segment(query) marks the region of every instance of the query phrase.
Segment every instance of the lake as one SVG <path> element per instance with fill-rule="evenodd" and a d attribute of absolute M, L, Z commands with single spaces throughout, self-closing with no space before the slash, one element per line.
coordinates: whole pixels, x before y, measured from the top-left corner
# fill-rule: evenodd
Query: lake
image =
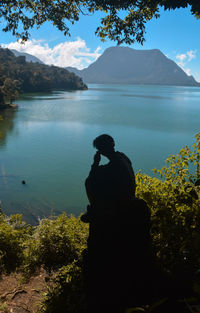
<path fill-rule="evenodd" d="M 84 211 L 88 202 L 85 194 L 84 181 L 89 172 L 95 150 L 92 145 L 93 138 L 103 133 L 107 133 L 114 137 L 116 144 L 116 149 L 125 153 L 132 161 L 135 172 L 139 170 L 153 176 L 152 168 L 160 168 L 165 164 L 165 160 L 171 154 L 175 154 L 185 145 L 192 145 L 195 135 L 200 129 L 200 88 L 194 87 L 151 86 L 135 85 L 105 85 L 89 84 L 89 89 L 85 91 L 76 91 L 70 92 L 62 91 L 49 94 L 26 94 L 16 101 L 19 106 L 17 110 L 3 112 L 3 119 L 0 123 L 0 198 L 4 212 L 8 213 L 23 213 L 26 219 L 34 223 L 38 216 L 47 216 L 52 213 L 58 213 L 64 211 L 78 215 Z M 22 185 L 21 180 L 26 180 L 26 185 Z M 107 162 L 104 157 L 103 163 Z"/>

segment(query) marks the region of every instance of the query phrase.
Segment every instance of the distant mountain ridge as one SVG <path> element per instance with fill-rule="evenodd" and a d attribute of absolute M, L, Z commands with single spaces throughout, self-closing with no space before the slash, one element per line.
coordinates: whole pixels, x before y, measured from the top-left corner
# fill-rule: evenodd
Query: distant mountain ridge
<path fill-rule="evenodd" d="M 44 64 L 44 62 L 43 62 L 38 58 L 30 54 L 24 52 L 20 52 L 14 49 L 10 49 L 10 51 L 12 51 L 16 57 L 20 56 L 24 56 L 26 60 L 26 62 L 30 62 Z"/>
<path fill-rule="evenodd" d="M 200 86 L 200 84 L 195 80 L 193 76 L 189 76 L 173 61 L 168 58 L 158 49 L 146 50 L 138 50 L 127 47 L 115 47 L 111 47 L 105 50 L 103 54 L 93 63 L 86 68 L 81 70 L 71 67 L 65 68 L 81 77 L 85 83 L 115 83 L 138 84 L 172 85 L 185 86 Z"/>

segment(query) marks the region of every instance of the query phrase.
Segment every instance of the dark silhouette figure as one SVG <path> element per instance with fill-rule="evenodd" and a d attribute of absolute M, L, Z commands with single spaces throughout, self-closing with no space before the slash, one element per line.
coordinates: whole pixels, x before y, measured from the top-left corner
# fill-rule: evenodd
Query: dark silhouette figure
<path fill-rule="evenodd" d="M 135 177 L 131 162 L 125 154 L 114 150 L 115 143 L 111 136 L 105 134 L 98 137 L 94 140 L 93 144 L 97 151 L 94 157 L 94 163 L 92 164 L 90 173 L 85 183 L 87 195 L 91 205 L 88 208 L 88 216 L 89 220 L 93 216 L 103 217 L 103 218 L 114 215 L 120 214 L 126 204 L 130 203 L 130 201 L 134 199 L 136 186 L 135 181 Z M 99 165 L 101 158 L 101 154 L 105 156 L 109 159 L 109 163 L 105 165 Z"/>
<path fill-rule="evenodd" d="M 145 201 L 135 198 L 135 191 L 136 188 L 134 172 L 132 168 L 131 162 L 126 155 L 114 150 L 115 144 L 112 137 L 104 134 L 96 138 L 93 143 L 94 146 L 97 150 L 89 175 L 85 183 L 87 195 L 90 203 L 88 206 L 87 211 L 82 217 L 82 221 L 89 223 L 89 233 L 87 249 L 84 251 L 83 266 L 85 281 L 85 289 L 88 309 L 86 313 L 124 313 L 126 308 L 155 303 L 155 302 L 164 298 L 167 299 L 161 307 L 156 309 L 156 312 L 168 313 L 174 310 L 177 312 L 185 312 L 185 309 L 178 299 L 191 295 L 191 282 L 183 276 L 174 275 L 173 277 L 161 269 L 152 253 L 150 233 L 150 211 Z M 109 159 L 109 163 L 105 165 L 99 165 L 102 154 Z"/>
<path fill-rule="evenodd" d="M 152 268 L 152 261 L 150 250 L 150 212 L 145 202 L 135 198 L 135 177 L 131 162 L 126 155 L 114 149 L 115 144 L 112 137 L 108 135 L 101 135 L 94 140 L 93 144 L 97 149 L 89 175 L 85 182 L 87 195 L 90 202 L 87 213 L 82 216 L 82 221 L 90 223 L 88 245 L 84 258 L 84 268 L 86 287 L 86 291 L 88 306 L 88 313 L 124 312 L 125 307 L 131 307 L 140 303 L 144 300 L 144 292 L 147 287 L 153 290 L 152 279 L 150 273 L 150 267 Z M 109 163 L 105 165 L 99 165 L 101 154 L 105 156 L 109 159 Z"/>

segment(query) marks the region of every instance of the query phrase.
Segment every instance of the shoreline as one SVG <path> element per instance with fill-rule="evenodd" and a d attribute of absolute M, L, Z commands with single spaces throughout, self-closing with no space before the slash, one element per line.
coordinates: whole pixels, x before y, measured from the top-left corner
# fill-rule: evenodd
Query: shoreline
<path fill-rule="evenodd" d="M 0 111 L 2 111 L 6 109 L 17 109 L 18 107 L 18 105 L 16 104 L 3 104 L 1 105 L 0 106 Z"/>

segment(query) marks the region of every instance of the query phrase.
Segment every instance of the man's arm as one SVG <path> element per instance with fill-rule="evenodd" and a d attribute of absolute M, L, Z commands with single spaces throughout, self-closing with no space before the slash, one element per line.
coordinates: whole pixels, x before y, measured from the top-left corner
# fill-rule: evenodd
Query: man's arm
<path fill-rule="evenodd" d="M 94 156 L 94 160 L 92 165 L 91 168 L 89 175 L 89 176 L 94 174 L 99 166 L 100 160 L 101 160 L 101 156 L 99 151 L 97 151 Z"/>
<path fill-rule="evenodd" d="M 99 175 L 96 175 L 98 171 L 99 167 L 99 165 L 101 157 L 99 152 L 97 151 L 95 155 L 94 156 L 94 161 L 91 167 L 91 169 L 89 175 L 86 180 L 85 183 L 86 190 L 87 196 L 89 200 L 91 205 L 96 201 L 96 197 L 97 187 L 96 189 L 97 181 L 97 176 Z"/>

